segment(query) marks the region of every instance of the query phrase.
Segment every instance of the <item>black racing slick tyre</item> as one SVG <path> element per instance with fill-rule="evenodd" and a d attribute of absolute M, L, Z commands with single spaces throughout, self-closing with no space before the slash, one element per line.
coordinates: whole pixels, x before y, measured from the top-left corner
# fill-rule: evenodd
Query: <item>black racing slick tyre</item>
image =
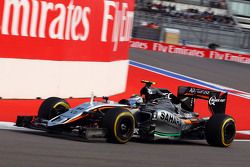
<path fill-rule="evenodd" d="M 236 130 L 235 122 L 233 118 L 227 115 L 223 114 L 216 114 L 212 116 L 208 121 L 205 128 L 205 133 L 206 139 L 209 145 L 222 147 L 226 147 L 230 146 L 234 139 L 235 138 Z"/>
<path fill-rule="evenodd" d="M 132 138 L 134 131 L 135 125 L 135 121 L 134 117 L 130 111 L 126 109 L 122 108 L 115 108 L 111 109 L 105 114 L 103 122 L 104 124 L 104 128 L 106 128 L 106 133 L 107 141 L 109 142 L 122 144 L 126 143 Z"/>
<path fill-rule="evenodd" d="M 70 105 L 63 99 L 56 97 L 52 97 L 45 99 L 41 105 L 38 112 L 38 118 L 42 119 L 49 120 L 69 110 L 70 109 Z"/>

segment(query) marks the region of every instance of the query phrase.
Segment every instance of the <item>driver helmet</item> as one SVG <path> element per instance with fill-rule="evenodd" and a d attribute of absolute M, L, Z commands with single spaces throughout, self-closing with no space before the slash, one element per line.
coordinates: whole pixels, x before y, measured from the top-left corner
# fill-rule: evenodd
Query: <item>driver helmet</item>
<path fill-rule="evenodd" d="M 139 105 L 143 103 L 143 98 L 140 96 L 136 94 L 133 95 L 128 99 L 129 103 L 130 106 L 134 108 L 138 107 Z"/>

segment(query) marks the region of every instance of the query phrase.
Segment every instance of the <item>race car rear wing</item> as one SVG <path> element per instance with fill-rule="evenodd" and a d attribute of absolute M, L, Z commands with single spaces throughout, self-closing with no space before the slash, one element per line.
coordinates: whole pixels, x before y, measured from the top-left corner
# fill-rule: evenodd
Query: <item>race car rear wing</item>
<path fill-rule="evenodd" d="M 187 110 L 192 111 L 194 110 L 194 99 L 201 99 L 208 100 L 208 107 L 212 114 L 216 114 L 225 113 L 227 97 L 227 93 L 216 91 L 204 89 L 191 87 L 186 87 L 180 86 L 182 87 L 178 87 L 178 90 L 177 97 L 181 102 L 183 104 L 182 107 Z"/>

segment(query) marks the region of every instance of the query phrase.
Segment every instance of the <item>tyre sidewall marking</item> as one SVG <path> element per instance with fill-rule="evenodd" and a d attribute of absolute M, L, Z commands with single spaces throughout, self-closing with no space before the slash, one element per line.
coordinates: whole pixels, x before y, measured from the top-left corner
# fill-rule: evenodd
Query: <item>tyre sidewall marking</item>
<path fill-rule="evenodd" d="M 230 118 L 227 118 L 229 119 L 225 119 L 227 120 L 223 123 L 221 131 L 221 136 L 222 136 L 221 140 L 223 145 L 226 146 L 228 146 L 232 143 L 227 144 L 226 142 L 225 144 L 225 139 L 224 132 L 225 128 L 224 130 L 225 125 L 231 121 L 235 124 L 235 123 L 234 119 Z"/>
<path fill-rule="evenodd" d="M 117 124 L 120 118 L 124 116 L 128 116 L 132 117 L 133 121 L 133 129 L 134 127 L 134 123 L 135 121 L 133 115 L 129 112 L 122 112 L 124 113 L 120 113 L 117 117 L 114 124 L 114 135 L 117 140 L 122 143 L 127 142 L 129 139 L 124 140 L 120 139 L 117 135 L 117 129 L 116 131 L 117 127 Z"/>
<path fill-rule="evenodd" d="M 70 107 L 67 103 L 63 102 L 59 102 L 57 103 L 53 106 L 53 110 L 54 109 L 59 106 L 61 105 L 67 109 L 71 108 Z"/>

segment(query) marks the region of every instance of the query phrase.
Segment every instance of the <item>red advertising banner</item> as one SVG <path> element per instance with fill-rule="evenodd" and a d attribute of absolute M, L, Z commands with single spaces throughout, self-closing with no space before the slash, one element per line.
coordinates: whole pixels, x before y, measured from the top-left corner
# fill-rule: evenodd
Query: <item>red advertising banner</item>
<path fill-rule="evenodd" d="M 134 0 L 94 0 L 64 0 L 65 1 L 58 0 L 0 0 L 0 58 L 13 58 L 32 59 L 49 60 L 72 61 L 103 61 L 126 60 L 129 46 L 128 44 L 132 27 L 133 19 Z"/>
<path fill-rule="evenodd" d="M 130 43 L 130 47 L 134 48 L 138 48 L 146 50 L 156 51 L 160 52 L 178 54 L 191 56 L 207 58 L 213 59 L 217 59 L 231 61 L 243 63 L 250 64 L 250 54 L 241 54 L 230 52 L 219 51 L 215 50 L 211 50 L 202 48 L 186 46 L 177 45 L 169 44 L 161 42 L 157 42 L 145 40 L 137 39 L 132 39 Z"/>

